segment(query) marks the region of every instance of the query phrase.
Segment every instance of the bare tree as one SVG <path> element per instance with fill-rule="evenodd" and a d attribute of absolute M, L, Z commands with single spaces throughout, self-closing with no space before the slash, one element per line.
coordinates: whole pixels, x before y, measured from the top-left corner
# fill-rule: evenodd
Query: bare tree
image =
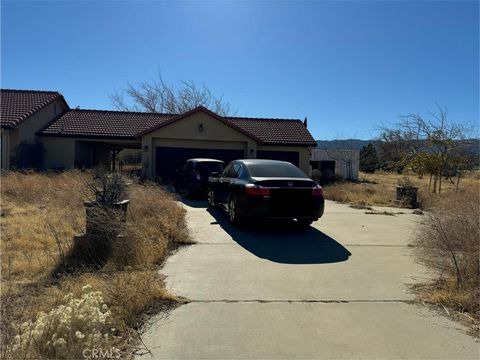
<path fill-rule="evenodd" d="M 114 106 L 118 109 L 124 111 L 142 111 L 158 113 L 181 114 L 199 106 L 203 106 L 222 116 L 231 115 L 232 111 L 229 103 L 224 101 L 223 96 L 215 97 L 212 93 L 205 85 L 199 86 L 192 81 L 181 80 L 178 88 L 165 83 L 160 73 L 157 79 L 142 82 L 137 85 L 128 83 L 126 88 L 122 91 L 110 94 L 110 98 Z"/>
<path fill-rule="evenodd" d="M 401 117 L 399 122 L 392 128 L 382 127 L 380 136 L 381 144 L 381 157 L 390 159 L 390 166 L 396 168 L 400 171 L 411 168 L 421 174 L 430 174 L 430 185 L 433 193 L 441 192 L 442 186 L 442 176 L 452 169 L 456 175 L 458 184 L 462 171 L 469 168 L 469 155 L 464 148 L 468 143 L 468 136 L 473 133 L 473 127 L 447 120 L 448 111 L 446 107 L 442 107 L 438 105 L 438 113 L 430 112 L 430 119 L 426 119 L 418 114 L 412 114 Z"/>

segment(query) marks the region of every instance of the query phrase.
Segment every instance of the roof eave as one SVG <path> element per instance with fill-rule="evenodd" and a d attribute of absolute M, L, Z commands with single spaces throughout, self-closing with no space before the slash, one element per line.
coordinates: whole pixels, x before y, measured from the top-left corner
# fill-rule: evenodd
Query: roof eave
<path fill-rule="evenodd" d="M 66 109 L 66 111 L 70 110 L 70 108 L 63 95 L 57 92 L 57 95 L 53 97 L 49 100 L 41 104 L 24 114 L 14 120 L 14 124 L 8 125 L 8 128 L 14 128 L 21 124 L 37 113 L 45 108 L 57 100 L 59 100 L 65 105 Z M 64 113 L 60 114 L 61 115 Z"/>
<path fill-rule="evenodd" d="M 36 134 L 39 136 L 46 137 L 59 137 L 72 138 L 93 139 L 102 139 L 123 140 L 127 140 L 134 141 L 138 140 L 138 138 L 134 136 L 129 136 L 107 135 L 98 135 L 76 134 L 58 134 L 37 132 Z"/>
<path fill-rule="evenodd" d="M 303 143 L 299 143 L 281 142 L 263 142 L 259 144 L 261 145 L 265 145 L 288 146 L 307 147 L 316 147 L 316 142 Z"/>

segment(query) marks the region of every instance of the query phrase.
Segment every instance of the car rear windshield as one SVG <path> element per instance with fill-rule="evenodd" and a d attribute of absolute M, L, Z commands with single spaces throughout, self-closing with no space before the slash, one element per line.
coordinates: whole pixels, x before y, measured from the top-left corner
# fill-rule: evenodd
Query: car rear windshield
<path fill-rule="evenodd" d="M 306 175 L 297 167 L 290 163 L 260 163 L 256 164 L 248 164 L 247 167 L 252 177 L 279 177 L 302 178 L 306 178 Z"/>
<path fill-rule="evenodd" d="M 216 172 L 221 173 L 223 170 L 223 164 L 219 162 L 199 162 L 196 167 L 197 171 L 202 175 L 209 175 L 213 172 Z"/>

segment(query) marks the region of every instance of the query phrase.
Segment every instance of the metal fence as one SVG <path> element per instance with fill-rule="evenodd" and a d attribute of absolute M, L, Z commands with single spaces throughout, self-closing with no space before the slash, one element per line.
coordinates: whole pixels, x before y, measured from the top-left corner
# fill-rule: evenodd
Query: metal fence
<path fill-rule="evenodd" d="M 110 171 L 118 171 L 118 172 L 131 174 L 134 173 L 140 175 L 142 168 L 143 167 L 141 162 L 134 163 L 121 161 L 116 161 L 118 162 L 114 162 L 110 163 Z"/>

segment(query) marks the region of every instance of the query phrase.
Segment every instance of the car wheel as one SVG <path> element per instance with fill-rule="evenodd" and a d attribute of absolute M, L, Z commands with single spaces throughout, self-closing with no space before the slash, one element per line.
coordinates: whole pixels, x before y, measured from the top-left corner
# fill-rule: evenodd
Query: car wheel
<path fill-rule="evenodd" d="M 214 197 L 214 193 L 213 189 L 209 189 L 208 192 L 207 197 L 208 201 L 208 205 L 211 207 L 215 207 L 216 205 L 216 203 Z"/>
<path fill-rule="evenodd" d="M 228 204 L 228 213 L 230 222 L 235 225 L 239 225 L 240 223 L 240 219 L 238 215 L 238 212 L 237 203 L 234 197 L 231 197 Z"/>
<path fill-rule="evenodd" d="M 297 219 L 297 223 L 300 227 L 304 227 L 305 228 L 310 226 L 313 222 L 313 220 L 311 219 L 300 218 L 302 219 Z"/>

